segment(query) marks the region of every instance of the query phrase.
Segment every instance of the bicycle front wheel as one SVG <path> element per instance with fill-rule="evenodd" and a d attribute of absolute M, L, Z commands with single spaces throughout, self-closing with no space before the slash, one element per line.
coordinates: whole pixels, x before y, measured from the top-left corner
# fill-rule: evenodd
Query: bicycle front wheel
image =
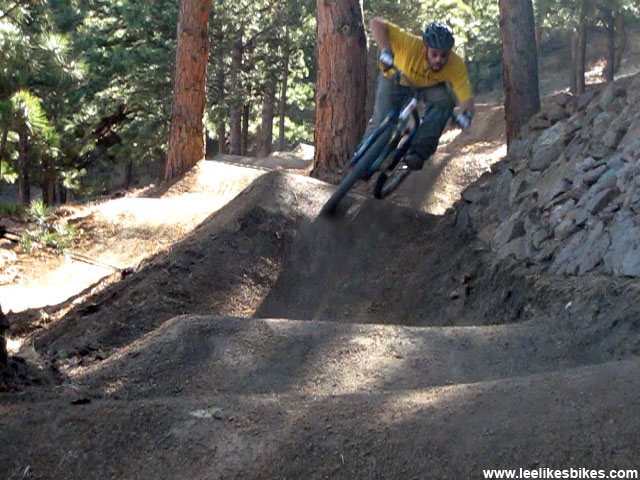
<path fill-rule="evenodd" d="M 342 199 L 359 179 L 364 179 L 370 168 L 380 156 L 390 149 L 387 148 L 394 126 L 388 123 L 377 139 L 362 155 L 360 159 L 349 171 L 332 195 L 322 208 L 321 215 L 330 215 L 334 213 L 339 203 Z"/>

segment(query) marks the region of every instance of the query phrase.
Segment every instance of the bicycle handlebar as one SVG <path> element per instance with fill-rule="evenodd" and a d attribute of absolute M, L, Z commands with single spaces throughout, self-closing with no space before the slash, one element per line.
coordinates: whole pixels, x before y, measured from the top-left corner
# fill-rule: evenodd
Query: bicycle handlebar
<path fill-rule="evenodd" d="M 394 64 L 383 71 L 388 72 L 386 71 L 393 70 L 395 71 L 391 74 L 391 78 L 397 83 L 400 84 L 403 78 L 407 83 L 409 88 L 413 90 L 417 90 L 418 88 L 405 73 Z"/>
<path fill-rule="evenodd" d="M 415 97 L 419 89 L 403 71 L 394 64 L 383 71 L 388 72 L 386 71 L 393 70 L 395 71 L 390 76 L 399 86 L 403 79 L 407 82 L 407 87 L 411 89 Z M 466 112 L 457 115 L 451 114 L 451 116 L 454 120 L 454 124 L 465 130 L 471 124 L 472 118 L 472 112 Z"/>

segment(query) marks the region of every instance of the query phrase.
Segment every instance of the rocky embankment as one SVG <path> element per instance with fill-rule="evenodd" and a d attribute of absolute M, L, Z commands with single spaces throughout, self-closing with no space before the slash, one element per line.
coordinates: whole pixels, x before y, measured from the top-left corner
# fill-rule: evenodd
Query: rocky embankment
<path fill-rule="evenodd" d="M 502 258 L 513 256 L 519 260 L 544 266 L 550 273 L 576 275 L 583 275 L 590 272 L 635 277 L 640 277 L 640 74 L 622 79 L 611 84 L 594 86 L 579 98 L 563 92 L 545 101 L 541 112 L 531 119 L 523 130 L 521 137 L 512 143 L 508 156 L 463 192 L 462 199 L 456 204 L 457 222 L 461 228 L 471 229 Z"/>

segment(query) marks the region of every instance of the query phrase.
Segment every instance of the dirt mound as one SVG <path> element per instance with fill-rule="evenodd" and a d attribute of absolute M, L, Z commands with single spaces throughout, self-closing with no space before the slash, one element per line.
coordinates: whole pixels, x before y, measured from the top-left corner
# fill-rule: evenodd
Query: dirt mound
<path fill-rule="evenodd" d="M 64 375 L 78 375 L 113 355 L 177 315 L 190 314 L 403 325 L 408 326 L 489 325 L 537 322 L 538 328 L 561 315 L 565 318 L 563 326 L 585 350 L 590 362 L 605 361 L 639 351 L 639 343 L 627 334 L 639 326 L 625 321 L 633 312 L 626 295 L 635 295 L 634 285 L 610 284 L 605 278 L 581 283 L 558 277 L 531 274 L 535 271 L 509 262 L 496 262 L 484 244 L 460 230 L 453 215 L 438 217 L 382 201 L 347 199 L 339 217 L 327 219 L 316 215 L 332 189 L 321 181 L 273 171 L 262 176 L 180 242 L 142 264 L 135 272 L 73 308 L 62 320 L 34 336 L 35 351 Z M 573 351 L 569 339 L 562 347 Z M 142 362 L 142 372 L 150 367 Z"/>
<path fill-rule="evenodd" d="M 66 315 L 65 319 L 44 332 L 36 344 L 59 357 L 73 357 L 77 350 L 100 351 L 107 347 L 119 346 L 173 316 L 185 313 L 207 313 L 251 315 L 275 279 L 279 265 L 295 233 L 295 224 L 301 213 L 314 204 L 305 188 L 293 189 L 298 179 L 286 174 L 268 173 L 259 178 L 222 209 L 213 214 L 191 233 L 171 248 L 143 262 L 135 272 L 75 308 Z M 306 184 L 314 184 L 313 180 L 306 179 Z"/>
<path fill-rule="evenodd" d="M 295 149 L 289 152 L 285 151 L 279 151 L 273 152 L 267 157 L 254 157 L 224 154 L 219 154 L 215 156 L 214 160 L 256 168 L 275 169 L 288 170 L 297 173 L 308 174 L 312 168 L 314 152 L 314 146 L 303 144 L 299 144 Z"/>
<path fill-rule="evenodd" d="M 554 373 L 484 382 L 410 390 L 317 395 L 285 393 L 229 395 L 203 391 L 198 395 L 181 395 L 179 389 L 163 397 L 121 400 L 79 398 L 61 390 L 56 397 L 40 402 L 3 402 L 0 420 L 0 464 L 10 478 L 28 473 L 33 478 L 139 478 L 148 479 L 181 478 L 388 478 L 481 479 L 485 468 L 541 468 L 636 469 L 639 461 L 637 446 L 640 442 L 637 425 L 639 363 L 637 359 Z"/>
<path fill-rule="evenodd" d="M 120 399 L 161 397 L 178 392 L 182 395 L 199 395 L 205 392 L 220 394 L 258 394 L 291 393 L 317 395 L 330 391 L 334 394 L 348 394 L 360 391 L 401 391 L 447 385 L 483 382 L 548 372 L 603 362 L 608 356 L 588 338 L 588 330 L 581 333 L 545 320 L 514 326 L 412 328 L 392 326 L 286 320 L 253 320 L 237 318 L 186 315 L 174 317 L 122 349 L 106 361 L 85 369 L 73 379 L 76 388 L 92 397 Z"/>

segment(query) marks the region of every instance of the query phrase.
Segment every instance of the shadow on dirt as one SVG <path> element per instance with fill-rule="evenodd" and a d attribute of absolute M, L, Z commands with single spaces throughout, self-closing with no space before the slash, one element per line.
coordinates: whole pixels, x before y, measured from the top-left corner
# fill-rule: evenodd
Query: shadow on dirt
<path fill-rule="evenodd" d="M 330 219 L 315 216 L 330 190 L 326 184 L 273 171 L 259 178 L 227 206 L 207 219 L 186 239 L 146 262 L 139 270 L 72 309 L 63 319 L 36 336 L 35 348 L 45 356 L 61 360 L 85 356 L 83 352 L 108 352 L 128 345 L 177 315 L 190 314 L 367 323 L 413 326 L 474 325 L 512 324 L 540 318 L 555 318 L 574 297 L 580 282 L 574 279 L 553 279 L 535 274 L 535 269 L 505 263 L 495 264 L 483 243 L 456 230 L 454 219 L 422 213 L 387 202 L 350 200 L 342 216 Z M 576 313 L 585 311 L 578 303 Z"/>
<path fill-rule="evenodd" d="M 575 279 L 556 279 L 534 275 L 535 270 L 506 262 L 495 264 L 483 243 L 458 231 L 452 217 L 426 214 L 388 202 L 348 200 L 335 218 L 316 217 L 322 203 L 316 183 L 279 173 L 270 173 L 257 180 L 239 197 L 199 226 L 188 238 L 148 262 L 140 270 L 73 309 L 66 317 L 36 338 L 36 349 L 62 367 L 77 366 L 87 370 L 75 379 L 99 396 L 194 394 L 200 391 L 269 393 L 318 388 L 322 390 L 360 388 L 363 384 L 386 389 L 410 388 L 419 377 L 422 386 L 473 382 L 607 361 L 616 353 L 633 351 L 629 344 L 621 351 L 619 335 L 612 350 L 605 351 L 600 321 L 576 334 L 575 325 L 582 315 L 598 316 L 604 307 L 587 296 L 594 291 L 584 287 L 584 299 L 570 312 L 563 307 L 579 293 Z M 384 330 L 384 326 L 492 326 L 523 324 L 519 329 L 428 331 L 415 335 Z M 278 327 L 271 323 L 233 319 L 199 320 L 193 314 L 297 320 Z M 363 329 L 386 339 L 378 345 L 363 345 L 356 340 Z M 380 361 L 376 368 L 366 369 L 361 365 L 376 356 Z M 579 305 L 595 305 L 597 312 L 588 312 Z M 337 368 L 324 370 L 333 357 Z M 350 376 L 345 359 L 357 371 Z M 317 324 L 308 320 L 337 322 Z M 405 359 L 394 358 L 402 350 Z"/>
<path fill-rule="evenodd" d="M 637 464 L 638 423 L 628 420 L 636 413 L 640 317 L 639 286 L 605 278 L 565 278 L 540 275 L 534 266 L 493 262 L 489 250 L 474 237 L 460 233 L 452 216 L 437 217 L 385 202 L 350 200 L 336 219 L 316 217 L 331 188 L 314 180 L 269 172 L 171 249 L 149 260 L 139 270 L 72 309 L 62 320 L 36 336 L 35 348 L 68 376 L 59 388 L 4 397 L 0 402 L 0 464 L 5 472 L 24 472 L 27 465 L 38 476 L 64 467 L 64 478 L 89 478 L 98 471 L 102 478 L 372 478 L 425 478 L 424 471 L 436 478 L 478 478 L 482 468 L 533 465 L 537 458 L 552 459 L 555 466 L 585 465 L 622 467 Z"/>

